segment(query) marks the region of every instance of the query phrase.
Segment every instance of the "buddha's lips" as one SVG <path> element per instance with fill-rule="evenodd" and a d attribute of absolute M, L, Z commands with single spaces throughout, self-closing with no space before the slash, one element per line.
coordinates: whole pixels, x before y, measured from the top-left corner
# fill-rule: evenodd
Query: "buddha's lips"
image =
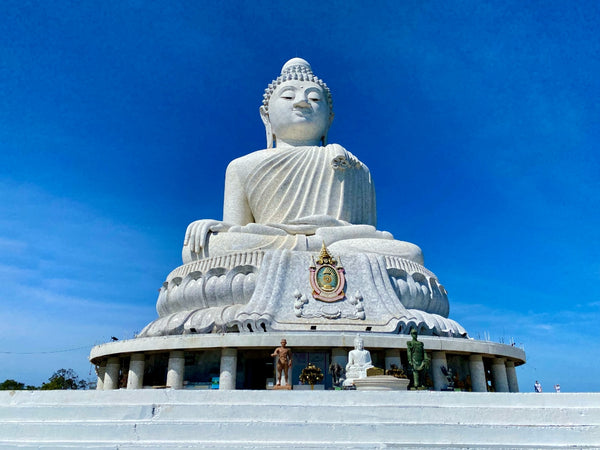
<path fill-rule="evenodd" d="M 311 111 L 302 110 L 298 109 L 294 109 L 293 112 L 300 116 L 304 117 L 311 114 L 313 112 Z"/>

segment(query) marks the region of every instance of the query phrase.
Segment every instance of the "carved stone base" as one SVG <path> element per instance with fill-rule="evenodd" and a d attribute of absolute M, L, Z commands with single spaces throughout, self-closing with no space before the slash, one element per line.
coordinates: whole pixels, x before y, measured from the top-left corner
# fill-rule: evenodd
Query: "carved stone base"
<path fill-rule="evenodd" d="M 205 333 L 297 331 L 372 332 L 400 334 L 407 334 L 411 328 L 417 328 L 420 335 L 467 337 L 467 332 L 456 322 L 446 317 L 448 310 L 447 294 L 432 272 L 412 261 L 370 253 L 354 253 L 335 255 L 344 271 L 344 285 L 339 299 L 324 299 L 315 293 L 310 281 L 314 255 L 311 251 L 269 250 L 196 261 L 177 268 L 168 277 L 160 291 L 157 308 L 160 317 L 141 331 L 139 337 Z"/>
<path fill-rule="evenodd" d="M 355 379 L 354 384 L 357 390 L 407 390 L 409 383 L 409 379 L 401 379 L 388 375 L 377 375 L 375 376 L 369 376 L 365 378 Z"/>

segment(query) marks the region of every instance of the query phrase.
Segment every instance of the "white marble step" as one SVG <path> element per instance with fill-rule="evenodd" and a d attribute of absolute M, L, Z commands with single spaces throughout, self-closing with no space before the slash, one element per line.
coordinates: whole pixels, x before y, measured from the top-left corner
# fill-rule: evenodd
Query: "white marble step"
<path fill-rule="evenodd" d="M 55 392 L 0 392 L 0 448 L 286 448 L 573 448 L 600 448 L 600 394 L 491 394 L 424 392 L 344 392 L 322 391 L 286 392 L 248 391 L 122 391 Z"/>
<path fill-rule="evenodd" d="M 600 423 L 600 408 L 566 407 L 553 407 L 537 408 L 498 406 L 483 408 L 479 406 L 451 406 L 451 405 L 399 407 L 387 405 L 379 406 L 356 406 L 320 405 L 309 409 L 311 414 L 303 419 L 307 422 L 385 422 L 420 423 L 424 422 L 473 425 L 526 425 L 534 423 L 538 425 L 551 425 L 558 423 L 573 425 L 584 425 Z M 60 417 L 60 421 L 72 421 L 79 422 L 103 420 L 129 420 L 182 421 L 193 420 L 197 422 L 217 422 L 235 420 L 269 421 L 273 419 L 273 410 L 277 410 L 277 420 L 283 422 L 289 421 L 294 422 L 300 417 L 305 416 L 308 407 L 288 404 L 261 406 L 231 403 L 231 404 L 211 404 L 209 408 L 204 404 L 120 405 L 116 407 L 108 405 L 79 405 L 75 406 L 51 405 L 11 407 L 0 406 L 0 423 L 9 422 L 30 422 L 43 421 L 53 417 Z M 344 414 L 339 414 L 342 407 Z"/>
<path fill-rule="evenodd" d="M 194 443 L 226 441 L 245 442 L 260 445 L 266 441 L 283 442 L 287 439 L 305 444 L 334 443 L 340 445 L 377 443 L 412 444 L 417 443 L 431 445 L 437 444 L 498 445 L 516 446 L 523 445 L 574 445 L 578 447 L 598 445 L 600 441 L 600 426 L 528 426 L 488 425 L 472 426 L 431 423 L 426 424 L 378 423 L 307 423 L 302 421 L 294 422 L 258 422 L 246 420 L 215 423 L 183 422 L 142 422 L 136 421 L 60 422 L 56 421 L 0 424 L 0 442 L 6 444 L 12 442 L 48 442 L 59 441 L 100 442 L 111 444 L 143 442 L 154 443 Z"/>
<path fill-rule="evenodd" d="M 222 442 L 228 445 L 243 443 L 255 446 L 265 446 L 266 442 L 282 443 L 288 441 L 297 445 L 336 445 L 341 446 L 384 444 L 389 445 L 447 445 L 486 446 L 503 445 L 508 447 L 531 446 L 573 446 L 577 448 L 596 447 L 600 441 L 600 427 L 596 426 L 579 430 L 574 427 L 487 426 L 467 427 L 460 425 L 428 424 L 376 424 L 284 423 L 230 422 L 201 427 L 197 422 L 177 423 L 123 423 L 105 422 L 77 424 L 49 422 L 33 424 L 0 426 L 0 443 L 39 443 L 49 444 L 67 441 L 80 442 L 83 449 L 87 442 L 119 446 L 123 444 L 185 445 Z"/>

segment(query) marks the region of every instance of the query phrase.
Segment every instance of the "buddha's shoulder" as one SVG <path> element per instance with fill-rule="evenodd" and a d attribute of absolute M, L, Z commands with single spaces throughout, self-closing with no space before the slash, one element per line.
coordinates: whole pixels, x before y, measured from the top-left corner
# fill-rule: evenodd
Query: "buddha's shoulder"
<path fill-rule="evenodd" d="M 233 160 L 228 164 L 227 169 L 227 173 L 234 173 L 246 172 L 250 168 L 255 166 L 265 159 L 269 155 L 273 153 L 273 149 L 266 149 L 264 150 L 260 150 L 244 155 Z"/>
<path fill-rule="evenodd" d="M 233 160 L 229 163 L 229 167 L 244 167 L 251 163 L 260 161 L 275 153 L 277 149 L 263 149 L 244 155 Z"/>

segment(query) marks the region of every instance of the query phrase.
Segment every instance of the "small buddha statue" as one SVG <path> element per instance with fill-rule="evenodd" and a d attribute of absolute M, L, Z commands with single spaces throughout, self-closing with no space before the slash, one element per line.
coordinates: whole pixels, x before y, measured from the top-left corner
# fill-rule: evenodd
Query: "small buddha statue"
<path fill-rule="evenodd" d="M 293 58 L 284 65 L 280 75 L 266 89 L 260 114 L 266 130 L 267 148 L 240 157 L 231 162 L 226 170 L 223 216 L 223 220 L 198 220 L 189 225 L 186 232 L 182 254 L 184 263 L 208 257 L 225 255 L 229 253 L 274 249 L 286 249 L 304 251 L 318 251 L 324 242 L 331 251 L 338 253 L 367 252 L 400 257 L 423 264 L 422 252 L 415 244 L 395 240 L 390 233 L 377 230 L 375 192 L 369 169 L 352 154 L 338 144 L 327 144 L 327 135 L 334 117 L 331 92 L 325 83 L 314 75 L 308 62 L 300 58 Z"/>
<path fill-rule="evenodd" d="M 372 368 L 373 366 L 371 356 L 369 351 L 364 349 L 364 341 L 360 335 L 357 335 L 354 341 L 354 350 L 350 351 L 348 355 L 348 362 L 346 366 L 346 379 L 344 383 L 345 386 L 351 385 L 354 379 L 365 378 L 367 377 L 367 369 Z"/>

